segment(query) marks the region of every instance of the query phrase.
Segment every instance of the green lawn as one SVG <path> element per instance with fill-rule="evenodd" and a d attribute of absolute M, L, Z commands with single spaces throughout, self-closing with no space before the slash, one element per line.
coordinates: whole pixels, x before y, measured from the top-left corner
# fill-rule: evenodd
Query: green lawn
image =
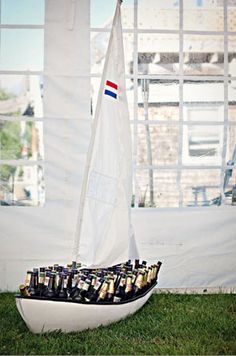
<path fill-rule="evenodd" d="M 165 354 L 173 355 L 180 354 L 184 355 L 229 354 L 236 354 L 236 295 L 185 295 L 159 294 L 153 295 L 145 306 L 133 316 L 108 327 L 101 327 L 95 330 L 67 334 L 57 333 L 42 335 L 33 335 L 28 330 L 17 311 L 13 294 L 5 293 L 0 295 L 0 354 L 30 354 L 63 355 L 74 354 L 88 355 L 92 354 L 101 355 L 150 355 Z"/>

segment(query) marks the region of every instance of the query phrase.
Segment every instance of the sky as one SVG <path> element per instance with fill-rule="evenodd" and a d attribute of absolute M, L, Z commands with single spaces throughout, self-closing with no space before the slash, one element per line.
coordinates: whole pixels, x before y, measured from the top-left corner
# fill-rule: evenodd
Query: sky
<path fill-rule="evenodd" d="M 39 71 L 43 70 L 43 52 L 44 44 L 43 42 L 44 34 L 42 29 L 1 29 L 1 45 L 0 70 L 28 70 Z M 40 25 L 44 25 L 44 0 L 1 0 L 1 24 L 21 25 L 25 24 Z M 91 27 L 103 27 L 104 23 L 113 16 L 116 4 L 116 0 L 91 0 Z M 126 5 L 133 4 L 133 0 L 124 0 Z"/>

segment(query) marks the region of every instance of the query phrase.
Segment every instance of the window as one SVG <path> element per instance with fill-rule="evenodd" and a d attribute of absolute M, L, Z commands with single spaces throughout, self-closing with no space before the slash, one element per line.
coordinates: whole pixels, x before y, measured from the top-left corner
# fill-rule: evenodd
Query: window
<path fill-rule="evenodd" d="M 44 173 L 43 121 L 43 107 L 42 103 L 43 87 L 44 13 L 44 0 L 1 0 L 0 5 L 0 32 L 1 37 L 0 52 L 0 206 L 42 206 L 45 200 Z"/>
<path fill-rule="evenodd" d="M 151 0 L 125 0 L 122 5 L 122 17 L 124 38 L 127 93 L 133 139 L 133 158 L 134 162 L 133 197 L 132 205 L 136 207 L 155 207 L 208 206 L 230 203 L 232 188 L 235 184 L 236 146 L 236 1 L 186 0 L 155 1 Z M 104 0 L 91 0 L 91 94 L 92 108 L 96 107 L 96 98 L 100 81 L 116 1 Z"/>

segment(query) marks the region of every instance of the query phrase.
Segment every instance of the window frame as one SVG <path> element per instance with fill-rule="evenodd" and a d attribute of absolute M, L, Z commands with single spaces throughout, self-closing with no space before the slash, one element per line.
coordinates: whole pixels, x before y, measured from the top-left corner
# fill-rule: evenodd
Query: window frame
<path fill-rule="evenodd" d="M 177 186 L 179 190 L 179 197 L 178 208 L 183 207 L 183 193 L 181 187 L 181 178 L 183 169 L 188 169 L 195 170 L 200 168 L 205 169 L 221 169 L 220 179 L 219 190 L 221 194 L 222 204 L 225 200 L 223 187 L 225 171 L 233 166 L 228 166 L 226 161 L 227 147 L 227 131 L 229 127 L 236 125 L 236 122 L 228 120 L 228 85 L 229 81 L 235 80 L 236 77 L 229 75 L 228 48 L 228 36 L 236 36 L 236 31 L 228 31 L 228 10 L 227 1 L 223 1 L 223 9 L 224 23 L 223 31 L 184 30 L 184 0 L 179 0 L 178 4 L 179 8 L 179 26 L 178 30 L 165 30 L 138 28 L 138 22 L 139 0 L 133 0 L 134 28 L 123 28 L 123 33 L 133 33 L 133 74 L 126 74 L 126 79 L 133 79 L 134 94 L 133 109 L 131 124 L 133 129 L 133 177 L 134 185 L 133 190 L 135 198 L 133 207 L 138 208 L 139 204 L 137 175 L 137 171 L 150 169 L 154 172 L 159 169 L 177 170 Z M 179 124 L 179 139 L 178 162 L 176 165 L 155 166 L 138 165 L 138 139 L 137 134 L 140 121 L 138 117 L 138 80 L 141 79 L 164 79 L 178 81 L 179 85 L 179 121 L 150 120 L 150 124 L 158 123 L 175 124 Z M 138 36 L 141 34 L 177 34 L 179 37 L 179 72 L 166 75 L 138 74 Z M 205 122 L 199 121 L 189 122 L 184 120 L 184 109 L 183 84 L 186 79 L 191 80 L 215 81 L 217 80 L 222 81 L 224 88 L 224 94 L 223 121 L 215 121 Z M 184 73 L 184 35 L 219 36 L 223 36 L 224 40 L 224 52 L 223 75 L 188 75 Z M 192 124 L 200 125 L 223 126 L 223 133 L 221 139 L 220 137 L 222 150 L 219 164 L 212 164 L 211 159 L 208 164 L 200 165 L 190 162 L 186 164 L 183 159 L 185 141 L 184 132 L 185 128 Z M 110 32 L 111 29 L 90 27 L 90 33 L 97 32 Z M 102 74 L 96 73 L 91 73 L 91 78 L 100 78 Z"/>
<path fill-rule="evenodd" d="M 0 156 L 0 167 L 4 165 L 8 165 L 18 167 L 33 167 L 31 166 L 40 167 L 44 173 L 45 162 L 44 158 L 37 160 L 32 160 L 32 161 L 25 159 L 3 159 L 2 160 Z M 0 39 L 1 37 L 1 33 L 3 29 L 26 30 L 45 30 L 45 24 L 26 24 L 28 23 L 22 24 L 2 24 L 0 19 Z M 44 73 L 44 68 L 41 70 L 0 70 L 0 76 L 3 75 L 29 76 L 34 75 L 43 77 Z M 29 116 L 12 116 L 0 115 L 0 120 L 2 121 L 23 122 L 21 121 L 30 122 L 43 122 L 43 117 Z M 24 208 L 28 207 L 39 208 L 45 204 L 45 199 L 42 204 L 32 205 L 28 205 L 24 206 L 18 205 L 17 208 Z M 15 203 L 6 207 L 12 208 L 16 206 Z M 7 182 L 0 181 L 0 185 L 5 185 L 3 184 Z M 1 8 L 2 4 L 0 0 L 0 15 L 1 13 Z M 6 206 L 0 205 L 0 209 Z"/>

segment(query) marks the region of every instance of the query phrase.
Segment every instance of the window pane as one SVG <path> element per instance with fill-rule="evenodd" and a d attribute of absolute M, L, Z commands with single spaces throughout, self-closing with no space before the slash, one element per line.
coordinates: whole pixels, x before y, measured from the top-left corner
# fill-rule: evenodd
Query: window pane
<path fill-rule="evenodd" d="M 108 32 L 91 32 L 91 73 L 97 73 L 101 74 L 102 73 L 105 60 L 105 57 L 108 45 L 110 33 Z M 125 70 L 126 74 L 130 74 L 133 66 L 133 34 L 129 33 L 124 33 L 123 38 L 125 58 Z"/>
<path fill-rule="evenodd" d="M 170 0 L 160 1 L 146 0 L 144 1 L 139 1 L 138 4 L 139 5 L 138 10 L 138 27 L 144 29 L 158 29 L 177 30 L 179 27 L 179 12 L 178 1 L 174 1 Z"/>
<path fill-rule="evenodd" d="M 224 40 L 223 36 L 203 35 L 184 35 L 184 74 L 189 75 L 224 75 Z"/>
<path fill-rule="evenodd" d="M 1 24 L 29 24 L 40 25 L 44 24 L 44 0 L 1 0 Z"/>
<path fill-rule="evenodd" d="M 232 1 L 228 1 L 228 31 L 236 31 L 236 1 L 234 0 L 230 0 Z"/>
<path fill-rule="evenodd" d="M 177 187 L 177 171 L 167 170 L 150 171 L 146 170 L 137 170 L 136 175 L 138 190 L 138 203 L 139 207 L 178 207 L 179 203 L 179 191 Z"/>
<path fill-rule="evenodd" d="M 139 164 L 144 165 L 153 165 L 178 164 L 178 147 L 179 125 L 150 125 L 148 122 L 146 125 L 142 124 L 139 124 L 138 129 L 138 158 Z"/>
<path fill-rule="evenodd" d="M 9 116 L 32 116 L 40 118 L 43 117 L 42 88 L 43 90 L 43 80 L 42 76 L 30 75 L 0 75 L 0 115 Z"/>
<path fill-rule="evenodd" d="M 227 161 L 234 161 L 234 164 L 236 167 L 236 126 L 230 125 L 228 128 L 228 135 L 227 152 L 226 157 Z M 229 162 L 229 164 L 233 163 L 233 162 Z M 235 183 L 236 185 L 236 182 Z"/>
<path fill-rule="evenodd" d="M 207 206 L 216 204 L 219 200 L 220 192 L 220 183 L 221 171 L 219 170 L 201 169 L 203 170 L 183 170 L 181 176 L 181 188 L 183 196 L 183 202 L 184 206 Z"/>
<path fill-rule="evenodd" d="M 220 3 L 215 1 L 195 0 L 184 0 L 183 2 L 184 10 L 183 14 L 184 28 L 185 30 L 212 31 L 223 31 L 224 27 L 224 22 L 223 6 L 218 4 Z"/>
<path fill-rule="evenodd" d="M 138 91 L 139 119 L 144 121 L 145 117 L 149 120 L 179 120 L 179 83 L 175 81 L 161 80 L 154 80 L 140 79 L 138 82 Z M 144 107 L 144 101 L 148 99 L 148 113 L 145 112 Z"/>
<path fill-rule="evenodd" d="M 34 122 L 29 122 L 23 121 L 19 122 L 15 121 L 8 121 L 0 120 L 0 160 L 9 159 L 17 159 L 38 160 L 43 159 L 43 123 L 38 121 Z"/>
<path fill-rule="evenodd" d="M 210 165 L 220 165 L 222 161 L 222 156 L 223 130 L 223 126 L 212 126 L 190 125 L 188 126 L 184 126 L 183 131 L 183 164 Z"/>
<path fill-rule="evenodd" d="M 183 90 L 183 97 L 184 105 L 183 110 L 184 120 L 189 121 L 214 121 L 216 122 L 224 120 L 224 86 L 223 82 L 205 81 L 184 81 Z"/>
<path fill-rule="evenodd" d="M 45 201 L 45 190 L 43 168 L 37 165 L 29 166 L 23 166 L 1 165 L 0 168 L 0 205 L 9 206 L 13 205 L 24 206 L 42 206 Z"/>
<path fill-rule="evenodd" d="M 112 28 L 112 22 L 115 11 L 117 0 L 91 0 L 91 27 L 96 28 Z M 133 11 L 134 13 L 133 4 L 134 0 L 127 0 L 121 5 L 121 10 L 122 28 L 129 28 L 133 27 Z"/>
<path fill-rule="evenodd" d="M 179 70 L 179 42 L 178 35 L 168 34 L 155 34 L 152 33 L 148 34 L 138 34 L 138 69 L 140 74 L 176 74 Z"/>
<path fill-rule="evenodd" d="M 229 106 L 228 107 L 228 117 L 229 121 L 236 121 L 236 80 L 230 80 L 229 84 L 228 85 Z M 235 60 L 235 65 L 236 63 L 236 58 Z"/>
<path fill-rule="evenodd" d="M 229 72 L 229 76 L 234 77 L 236 77 L 236 36 L 228 36 L 228 52 Z M 232 84 L 235 90 L 236 84 L 236 80 L 234 80 L 233 79 Z"/>
<path fill-rule="evenodd" d="M 43 56 L 44 34 L 43 30 L 39 29 L 17 29 L 19 30 L 11 29 L 1 29 L 1 51 L 0 70 L 36 70 L 41 71 L 43 68 Z"/>

